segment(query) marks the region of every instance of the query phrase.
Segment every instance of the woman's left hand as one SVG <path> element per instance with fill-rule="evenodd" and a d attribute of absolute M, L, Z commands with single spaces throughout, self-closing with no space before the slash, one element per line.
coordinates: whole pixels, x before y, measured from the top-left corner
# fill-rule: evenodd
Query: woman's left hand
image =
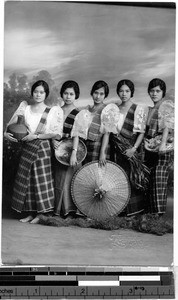
<path fill-rule="evenodd" d="M 74 167 L 75 165 L 76 167 L 77 163 L 76 151 L 73 151 L 70 158 L 70 166 Z"/>
<path fill-rule="evenodd" d="M 32 133 L 29 134 L 22 139 L 22 141 L 28 142 L 33 140 L 37 138 L 37 135 L 35 134 L 30 134 Z"/>
<path fill-rule="evenodd" d="M 136 150 L 133 146 L 132 148 L 126 150 L 124 154 L 129 158 L 130 158 L 135 154 Z"/>

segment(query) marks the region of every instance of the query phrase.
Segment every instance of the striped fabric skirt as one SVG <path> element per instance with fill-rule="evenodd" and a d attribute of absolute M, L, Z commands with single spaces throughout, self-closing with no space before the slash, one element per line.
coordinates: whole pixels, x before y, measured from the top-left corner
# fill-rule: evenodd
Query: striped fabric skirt
<path fill-rule="evenodd" d="M 81 164 L 78 165 L 74 167 L 67 166 L 63 165 L 56 160 L 54 162 L 54 177 L 55 195 L 55 199 L 54 214 L 63 216 L 67 216 L 70 213 L 75 213 L 79 214 L 79 212 L 72 199 L 71 190 L 71 182 L 74 174 L 81 166 Z"/>
<path fill-rule="evenodd" d="M 23 148 L 18 170 L 15 182 L 12 203 L 12 208 L 18 212 L 27 211 L 35 211 L 38 213 L 43 213 L 48 212 L 53 210 L 54 206 L 54 184 L 52 175 L 51 160 L 51 149 L 49 140 L 38 140 L 34 142 L 26 143 Z"/>
<path fill-rule="evenodd" d="M 157 153 L 153 153 L 146 151 L 145 152 L 145 159 L 146 163 L 151 169 L 150 188 L 148 192 L 147 199 L 148 197 L 148 211 L 152 213 L 164 213 L 166 212 L 167 200 L 167 188 L 169 173 L 169 171 L 173 163 L 173 152 L 169 152 L 159 155 Z"/>

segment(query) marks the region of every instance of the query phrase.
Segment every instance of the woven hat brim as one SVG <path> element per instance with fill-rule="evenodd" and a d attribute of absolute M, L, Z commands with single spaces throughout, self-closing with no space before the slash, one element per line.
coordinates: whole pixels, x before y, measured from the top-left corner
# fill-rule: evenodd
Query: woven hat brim
<path fill-rule="evenodd" d="M 99 220 L 103 220 L 116 215 L 123 211 L 129 201 L 131 192 L 130 185 L 127 175 L 123 169 L 120 166 L 108 160 L 106 166 L 102 168 L 98 166 L 98 161 L 94 161 L 87 164 L 82 167 L 74 174 L 71 185 L 71 191 L 73 200 L 76 205 L 81 212 L 89 217 L 93 219 Z M 99 196 L 98 191 L 103 190 L 104 192 L 101 200 Z"/>

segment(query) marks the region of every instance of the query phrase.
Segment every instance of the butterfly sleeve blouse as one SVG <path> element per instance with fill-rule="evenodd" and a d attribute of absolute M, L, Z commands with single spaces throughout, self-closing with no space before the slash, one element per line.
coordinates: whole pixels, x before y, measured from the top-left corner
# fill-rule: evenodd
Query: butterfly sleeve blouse
<path fill-rule="evenodd" d="M 8 124 L 9 125 L 13 123 L 16 116 L 21 115 L 23 115 L 25 120 L 25 124 L 27 127 L 30 133 L 35 133 L 37 127 L 42 116 L 42 113 L 36 113 L 32 112 L 31 107 L 31 105 L 28 105 L 26 101 L 22 101 L 21 103 L 15 112 Z M 44 134 L 51 134 L 62 135 L 63 123 L 63 112 L 60 106 L 52 106 L 47 116 L 46 123 L 44 127 Z"/>

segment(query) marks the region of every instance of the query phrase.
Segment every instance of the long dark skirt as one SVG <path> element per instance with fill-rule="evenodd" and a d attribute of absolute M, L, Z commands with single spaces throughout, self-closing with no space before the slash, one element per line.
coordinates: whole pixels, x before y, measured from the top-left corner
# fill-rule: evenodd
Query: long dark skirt
<path fill-rule="evenodd" d="M 77 165 L 76 167 L 72 167 L 63 165 L 56 160 L 55 159 L 54 166 L 54 175 L 55 181 L 54 179 L 55 185 L 55 204 L 54 213 L 57 215 L 65 216 L 69 214 L 70 213 L 75 213 L 80 214 L 80 213 L 77 208 L 72 199 L 71 192 L 71 184 L 72 178 L 74 174 L 81 166 L 81 164 Z"/>
<path fill-rule="evenodd" d="M 122 213 L 128 215 L 128 216 L 140 213 L 144 211 L 146 205 L 145 202 L 145 192 L 135 188 L 131 183 L 130 181 L 131 189 L 131 194 L 130 199 L 128 204 Z M 123 155 L 119 149 L 117 147 L 117 143 L 115 143 L 111 135 L 110 144 L 110 153 L 111 153 L 110 157 L 111 161 L 112 161 L 118 164 L 126 173 L 128 177 L 129 179 L 131 170 L 129 161 L 128 160 L 125 155 Z"/>
<path fill-rule="evenodd" d="M 173 160 L 173 152 L 169 152 L 164 154 L 153 153 L 149 151 L 145 151 L 145 162 L 147 166 L 151 169 L 150 182 L 150 187 L 147 194 L 147 198 L 148 202 L 147 207 L 148 212 L 155 213 L 164 213 L 166 212 L 167 200 L 167 186 L 169 174 L 170 167 L 172 166 Z"/>

